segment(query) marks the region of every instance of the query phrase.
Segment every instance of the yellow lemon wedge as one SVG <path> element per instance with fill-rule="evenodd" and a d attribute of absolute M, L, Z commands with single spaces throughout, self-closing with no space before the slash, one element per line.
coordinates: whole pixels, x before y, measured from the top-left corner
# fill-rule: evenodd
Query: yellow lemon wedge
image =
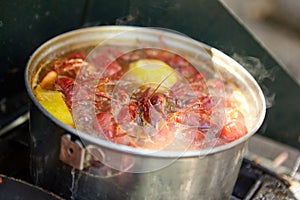
<path fill-rule="evenodd" d="M 159 88 L 160 91 L 165 90 L 170 88 L 176 83 L 177 79 L 177 75 L 174 69 L 164 62 L 159 60 L 153 59 L 142 59 L 137 61 L 130 64 L 129 69 L 129 70 L 126 75 L 130 80 L 134 81 L 138 84 L 149 84 L 153 87 L 155 88 L 160 84 L 161 84 Z"/>
<path fill-rule="evenodd" d="M 44 90 L 39 86 L 33 91 L 35 91 L 35 95 L 40 104 L 51 114 L 56 118 L 65 124 L 70 125 L 68 126 L 74 127 L 74 125 L 72 117 L 70 112 L 66 104 L 63 99 L 62 94 L 61 92 L 49 90 Z"/>

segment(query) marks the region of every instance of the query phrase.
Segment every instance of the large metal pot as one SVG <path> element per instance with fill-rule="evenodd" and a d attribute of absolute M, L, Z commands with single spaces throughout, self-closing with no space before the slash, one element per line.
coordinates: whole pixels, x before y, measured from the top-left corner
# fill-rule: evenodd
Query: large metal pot
<path fill-rule="evenodd" d="M 81 199 L 222 199 L 229 199 L 236 181 L 243 155 L 248 139 L 255 133 L 262 123 L 265 115 L 265 102 L 263 94 L 253 77 L 240 65 L 232 59 L 216 49 L 182 35 L 161 30 L 149 28 L 118 26 L 104 26 L 77 30 L 57 36 L 44 44 L 33 54 L 28 63 L 25 76 L 27 89 L 32 101 L 30 112 L 31 152 L 31 174 L 36 184 L 66 198 Z M 195 151 L 178 152 L 174 151 L 162 151 L 153 153 L 111 143 L 88 135 L 71 128 L 57 120 L 42 107 L 34 96 L 32 88 L 35 83 L 35 76 L 42 63 L 59 55 L 63 52 L 89 45 L 95 45 L 110 38 L 113 42 L 116 37 L 118 43 L 131 44 L 141 40 L 146 43 L 156 44 L 163 34 L 165 44 L 171 49 L 173 48 L 187 56 L 191 56 L 195 59 L 206 59 L 217 68 L 219 73 L 241 88 L 246 97 L 251 112 L 247 118 L 249 133 L 245 136 L 233 142 L 210 149 Z M 122 171 L 116 166 L 103 166 L 98 161 L 111 164 L 110 160 L 118 160 L 113 163 L 124 164 Z M 91 150 L 98 155 L 96 162 L 94 157 L 89 155 Z M 142 166 L 144 170 L 138 172 L 130 169 L 136 169 Z M 121 35 L 125 31 L 131 34 Z"/>

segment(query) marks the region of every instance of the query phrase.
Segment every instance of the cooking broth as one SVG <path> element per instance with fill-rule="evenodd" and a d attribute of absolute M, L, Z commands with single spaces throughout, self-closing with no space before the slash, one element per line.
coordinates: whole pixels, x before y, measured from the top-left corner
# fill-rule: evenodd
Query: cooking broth
<path fill-rule="evenodd" d="M 84 130 L 87 126 L 94 131 L 84 131 L 88 134 L 120 144 L 142 149 L 197 150 L 231 142 L 247 134 L 248 131 L 244 120 L 245 111 L 243 107 L 246 101 L 240 90 L 230 82 L 226 82 L 217 74 L 211 72 L 203 65 L 195 67 L 181 55 L 165 50 L 153 48 L 144 48 L 124 53 L 119 48 L 108 46 L 98 51 L 89 51 L 93 48 L 81 49 L 63 54 L 46 63 L 42 70 L 37 74 L 39 78 L 33 93 L 44 108 L 62 122 L 80 130 Z"/>

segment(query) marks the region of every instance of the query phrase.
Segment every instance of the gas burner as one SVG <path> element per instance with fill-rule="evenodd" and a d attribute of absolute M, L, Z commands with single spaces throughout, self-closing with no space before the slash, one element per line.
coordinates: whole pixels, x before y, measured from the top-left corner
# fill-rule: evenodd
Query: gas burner
<path fill-rule="evenodd" d="M 296 199 L 293 193 L 289 188 L 291 187 L 291 183 L 274 172 L 273 171 L 245 158 L 244 158 L 235 187 L 233 192 L 233 196 L 231 200 L 247 199 L 256 200 L 265 200 L 272 199 L 289 200 Z"/>

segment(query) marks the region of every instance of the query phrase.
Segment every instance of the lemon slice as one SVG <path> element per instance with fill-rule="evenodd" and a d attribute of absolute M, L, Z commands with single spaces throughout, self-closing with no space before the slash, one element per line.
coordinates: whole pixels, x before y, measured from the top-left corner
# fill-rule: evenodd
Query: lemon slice
<path fill-rule="evenodd" d="M 164 62 L 159 60 L 153 59 L 142 59 L 137 61 L 130 64 L 129 69 L 129 70 L 126 75 L 132 81 L 134 81 L 139 84 L 148 84 L 152 86 L 154 88 L 161 84 L 159 90 L 163 90 L 171 88 L 176 82 L 177 80 L 177 75 L 174 69 Z"/>
<path fill-rule="evenodd" d="M 43 90 L 39 85 L 35 90 L 35 95 L 40 104 L 51 114 L 56 118 L 62 122 L 72 127 L 74 127 L 74 125 L 72 117 L 70 112 L 63 99 L 62 94 L 61 92 L 48 90 Z"/>

